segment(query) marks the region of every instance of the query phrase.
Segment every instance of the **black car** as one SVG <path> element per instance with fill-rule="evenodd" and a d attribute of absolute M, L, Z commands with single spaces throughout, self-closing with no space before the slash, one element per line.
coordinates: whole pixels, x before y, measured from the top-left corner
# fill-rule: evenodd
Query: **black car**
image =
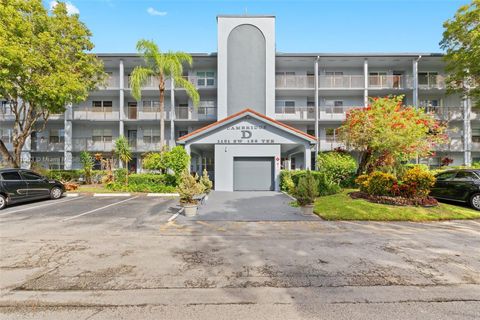
<path fill-rule="evenodd" d="M 2 209 L 9 204 L 45 198 L 57 199 L 61 198 L 66 189 L 60 181 L 49 179 L 29 170 L 19 169 L 0 169 L 0 209 Z"/>
<path fill-rule="evenodd" d="M 436 182 L 434 186 L 431 190 L 431 196 L 441 200 L 448 200 L 469 203 L 475 210 L 480 210 L 480 170 L 470 169 L 460 169 L 458 170 L 451 170 L 440 173 L 436 175 Z"/>

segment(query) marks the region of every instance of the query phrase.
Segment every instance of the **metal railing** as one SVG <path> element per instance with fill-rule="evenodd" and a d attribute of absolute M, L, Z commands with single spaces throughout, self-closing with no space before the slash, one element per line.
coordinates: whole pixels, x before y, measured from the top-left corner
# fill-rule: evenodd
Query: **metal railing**
<path fill-rule="evenodd" d="M 365 77 L 362 75 L 320 75 L 319 78 L 319 89 L 328 89 L 332 88 L 337 89 L 350 89 L 354 88 L 359 89 L 363 89 L 365 86 Z"/>
<path fill-rule="evenodd" d="M 315 77 L 307 75 L 276 75 L 276 88 L 293 89 L 313 89 L 315 86 Z"/>
<path fill-rule="evenodd" d="M 63 151 L 65 146 L 65 142 L 59 142 L 53 143 L 46 141 L 39 141 L 35 142 L 32 142 L 31 147 L 31 151 Z"/>
<path fill-rule="evenodd" d="M 287 120 L 291 119 L 294 120 L 315 119 L 315 106 L 308 106 L 304 107 L 300 106 L 276 106 L 275 111 L 276 119 L 283 120 Z"/>
<path fill-rule="evenodd" d="M 73 120 L 110 120 L 114 121 L 120 119 L 120 113 L 118 108 L 114 107 L 98 107 L 81 106 L 73 108 Z"/>
<path fill-rule="evenodd" d="M 423 105 L 419 106 L 424 109 L 425 112 L 433 113 L 435 117 L 440 120 L 460 120 L 464 119 L 464 110 L 462 107 L 442 106 L 421 106 Z"/>
<path fill-rule="evenodd" d="M 148 78 L 145 84 L 142 88 L 143 89 L 158 90 L 159 88 L 159 82 L 158 78 L 154 77 L 148 77 Z M 125 76 L 124 81 L 124 87 L 127 88 L 131 88 L 131 76 Z M 171 87 L 171 80 L 166 78 L 165 83 L 165 89 L 170 89 Z"/>
<path fill-rule="evenodd" d="M 426 77 L 419 77 L 418 82 L 418 88 L 421 89 L 445 89 L 446 87 L 446 77 L 442 75 L 429 75 Z"/>
<path fill-rule="evenodd" d="M 320 119 L 331 120 L 344 120 L 348 111 L 353 109 L 362 108 L 358 106 L 320 106 L 319 109 L 319 117 Z"/>
<path fill-rule="evenodd" d="M 450 139 L 448 143 L 436 145 L 434 149 L 437 151 L 464 151 L 464 148 L 463 139 L 459 137 L 450 137 Z"/>
<path fill-rule="evenodd" d="M 114 145 L 113 140 L 114 142 L 115 138 L 111 138 L 113 139 L 109 141 L 95 141 L 91 138 L 73 138 L 72 141 L 72 150 L 75 151 L 104 151 L 108 152 L 112 151 Z"/>
<path fill-rule="evenodd" d="M 217 106 L 205 106 L 199 105 L 196 111 L 194 107 L 175 107 L 175 119 L 182 120 L 215 120 L 217 117 Z"/>
<path fill-rule="evenodd" d="M 370 75 L 368 78 L 368 87 L 371 89 L 409 89 L 413 88 L 413 77 L 405 75 Z"/>

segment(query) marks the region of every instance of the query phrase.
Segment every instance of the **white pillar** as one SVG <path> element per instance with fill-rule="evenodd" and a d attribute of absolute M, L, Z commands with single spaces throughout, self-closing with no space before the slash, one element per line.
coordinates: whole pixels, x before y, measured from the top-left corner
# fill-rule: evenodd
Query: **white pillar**
<path fill-rule="evenodd" d="M 72 109 L 72 104 L 68 104 L 66 108 L 64 115 L 64 170 L 71 170 L 73 165 L 72 148 L 73 138 Z"/>
<path fill-rule="evenodd" d="M 185 145 L 185 149 L 187 153 L 190 157 L 191 160 L 191 147 L 189 143 L 186 143 Z M 190 159 L 190 163 L 188 167 L 188 170 L 190 173 L 191 169 L 190 171 L 191 167 L 191 161 Z"/>
<path fill-rule="evenodd" d="M 418 106 L 419 108 L 418 93 L 418 62 L 421 57 L 420 55 L 418 58 L 419 59 L 414 59 L 413 62 L 413 66 L 412 70 L 413 76 L 413 106 L 417 108 Z"/>
<path fill-rule="evenodd" d="M 120 59 L 119 66 L 119 112 L 120 116 L 119 129 L 119 135 L 122 136 L 124 135 L 124 120 L 125 116 L 124 105 L 124 66 L 123 61 L 124 60 Z"/>
<path fill-rule="evenodd" d="M 170 95 L 171 93 L 170 102 L 171 106 L 170 111 L 170 146 L 173 147 L 175 146 L 175 129 L 174 125 L 175 113 L 175 98 L 174 91 L 175 93 L 174 86 L 174 80 L 172 77 L 171 82 Z"/>
<path fill-rule="evenodd" d="M 315 70 L 314 71 L 315 79 L 314 84 L 315 82 L 315 132 L 316 142 L 317 142 L 315 146 L 315 154 L 319 154 L 319 111 L 320 113 L 319 106 L 319 79 L 318 66 L 318 62 L 320 57 L 316 57 L 314 65 Z M 315 169 L 317 169 L 316 164 L 315 165 Z"/>
<path fill-rule="evenodd" d="M 472 162 L 472 154 L 471 150 L 472 142 L 471 116 L 471 100 L 469 96 L 469 84 L 465 84 L 465 94 L 462 101 L 463 105 L 464 113 L 463 135 L 464 141 L 464 164 L 467 166 L 471 166 Z"/>
<path fill-rule="evenodd" d="M 305 153 L 304 151 L 305 158 L 304 156 L 305 169 L 310 170 L 311 170 L 312 166 L 311 165 L 311 146 L 308 142 L 306 145 L 305 143 Z"/>
<path fill-rule="evenodd" d="M 369 77 L 368 64 L 368 60 L 366 57 L 364 60 L 364 107 L 367 107 L 369 103 L 368 91 Z"/>

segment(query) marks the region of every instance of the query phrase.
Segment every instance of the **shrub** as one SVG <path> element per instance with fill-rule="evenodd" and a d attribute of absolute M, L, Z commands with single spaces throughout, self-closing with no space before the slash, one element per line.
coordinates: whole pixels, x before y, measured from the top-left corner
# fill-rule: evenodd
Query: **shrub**
<path fill-rule="evenodd" d="M 331 177 L 322 172 L 302 170 L 288 171 L 285 170 L 281 172 L 280 179 L 281 179 L 280 184 L 281 190 L 293 194 L 293 189 L 298 186 L 300 178 L 307 176 L 306 175 L 308 171 L 313 176 L 317 183 L 317 189 L 320 196 L 331 195 L 340 192 L 341 188 L 336 182 L 332 181 Z"/>
<path fill-rule="evenodd" d="M 82 151 L 80 155 L 80 159 L 83 169 L 83 171 L 85 175 L 85 182 L 88 184 L 92 183 L 91 182 L 91 176 L 92 170 L 94 163 L 92 156 L 86 151 Z"/>
<path fill-rule="evenodd" d="M 197 195 L 202 192 L 202 186 L 198 183 L 196 178 L 191 175 L 186 169 L 180 176 L 180 181 L 179 185 L 177 189 L 180 196 L 180 202 L 186 204 L 195 204 L 198 202 L 193 198 Z"/>
<path fill-rule="evenodd" d="M 113 179 L 115 183 L 124 184 L 126 183 L 127 169 L 123 168 L 119 168 L 121 169 L 116 169 L 113 174 L 114 179 Z"/>
<path fill-rule="evenodd" d="M 61 181 L 78 181 L 83 172 L 82 170 L 48 170 L 44 175 L 50 179 L 53 179 Z"/>
<path fill-rule="evenodd" d="M 283 170 L 285 171 L 281 171 L 280 178 L 280 187 L 282 191 L 292 194 L 294 190 L 295 186 L 295 185 L 292 179 L 292 175 L 291 171 L 287 171 Z"/>
<path fill-rule="evenodd" d="M 150 153 L 145 156 L 142 163 L 144 169 L 165 172 L 169 169 L 173 171 L 174 175 L 179 178 L 184 170 L 188 169 L 190 158 L 184 148 L 180 146 L 176 146 L 170 150 L 166 150 L 159 153 Z"/>
<path fill-rule="evenodd" d="M 336 194 L 340 192 L 341 190 L 341 186 L 335 182 L 331 180 L 331 179 L 328 175 L 324 174 L 318 174 L 316 177 L 318 188 L 319 196 L 324 196 Z"/>
<path fill-rule="evenodd" d="M 415 167 L 408 170 L 404 174 L 401 179 L 401 183 L 399 187 L 400 194 L 405 197 L 426 197 L 429 195 L 431 187 L 434 185 L 436 180 L 434 175 L 430 172 L 419 167 Z"/>
<path fill-rule="evenodd" d="M 308 171 L 305 176 L 300 178 L 298 185 L 294 190 L 294 196 L 297 200 L 298 205 L 303 206 L 313 204 L 315 200 L 318 195 L 318 185 L 316 180 L 310 171 Z"/>
<path fill-rule="evenodd" d="M 141 173 L 139 174 L 131 174 L 129 177 L 129 184 L 153 184 L 171 186 L 176 186 L 175 181 L 175 177 L 171 175 L 167 174 L 159 174 L 145 173 Z"/>
<path fill-rule="evenodd" d="M 176 192 L 176 188 L 172 186 L 168 186 L 159 184 L 145 184 L 147 183 L 134 184 L 124 185 L 126 184 L 115 182 L 111 182 L 106 184 L 106 188 L 113 191 L 132 192 L 147 192 L 168 193 L 172 193 Z"/>
<path fill-rule="evenodd" d="M 204 169 L 203 172 L 202 176 L 200 177 L 200 181 L 199 181 L 203 188 L 203 192 L 207 194 L 210 193 L 211 190 L 213 186 L 213 184 L 208 175 L 208 173 L 206 169 Z"/>
<path fill-rule="evenodd" d="M 357 168 L 357 164 L 354 158 L 349 154 L 345 152 L 340 152 L 333 151 L 327 152 L 319 153 L 317 157 L 317 163 L 318 171 L 330 176 L 331 180 L 344 187 L 347 187 L 352 185 Z"/>
<path fill-rule="evenodd" d="M 367 176 L 363 175 L 357 178 L 356 182 L 360 185 L 361 190 L 371 195 L 375 195 L 384 196 L 392 194 L 392 189 L 394 185 L 398 183 L 396 177 L 392 174 L 376 171 Z"/>

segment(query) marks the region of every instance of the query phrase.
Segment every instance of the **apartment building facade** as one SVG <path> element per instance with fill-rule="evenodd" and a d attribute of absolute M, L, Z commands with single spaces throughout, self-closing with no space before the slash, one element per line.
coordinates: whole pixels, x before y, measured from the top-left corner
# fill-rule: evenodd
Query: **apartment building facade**
<path fill-rule="evenodd" d="M 448 144 L 438 146 L 436 156 L 418 161 L 438 167 L 443 157 L 449 157 L 458 165 L 480 161 L 480 114 L 472 109 L 470 101 L 459 96 L 446 95 L 444 63 L 441 54 L 364 54 L 280 53 L 275 50 L 275 16 L 219 16 L 217 33 L 218 53 L 204 54 L 193 53 L 193 67 L 185 70 L 185 77 L 197 86 L 201 99 L 197 108 L 193 106 L 185 91 L 169 81 L 165 100 L 166 138 L 170 145 L 183 144 L 192 157 L 191 170 L 199 173 L 205 168 L 213 178 L 217 190 L 249 190 L 278 189 L 278 175 L 281 168 L 300 169 L 313 167 L 316 152 L 330 150 L 344 146 L 337 138 L 337 130 L 349 109 L 367 106 L 370 97 L 403 94 L 405 105 L 415 105 L 435 114 L 438 119 L 448 121 L 451 140 Z M 141 101 L 136 101 L 131 94 L 129 76 L 134 67 L 144 62 L 137 54 L 99 54 L 109 75 L 107 86 L 92 92 L 86 101 L 78 105 L 68 106 L 65 113 L 51 116 L 45 130 L 33 133 L 23 149 L 22 166 L 29 166 L 33 161 L 50 168 L 74 169 L 80 167 L 79 154 L 84 150 L 109 156 L 115 140 L 120 135 L 127 137 L 135 155 L 128 167 L 132 170 L 141 170 L 141 157 L 146 152 L 159 150 L 159 120 L 158 83 L 152 78 L 143 89 Z M 9 111 L 8 102 L 3 100 L 0 111 L 0 133 L 3 141 L 10 147 L 13 117 Z"/>

